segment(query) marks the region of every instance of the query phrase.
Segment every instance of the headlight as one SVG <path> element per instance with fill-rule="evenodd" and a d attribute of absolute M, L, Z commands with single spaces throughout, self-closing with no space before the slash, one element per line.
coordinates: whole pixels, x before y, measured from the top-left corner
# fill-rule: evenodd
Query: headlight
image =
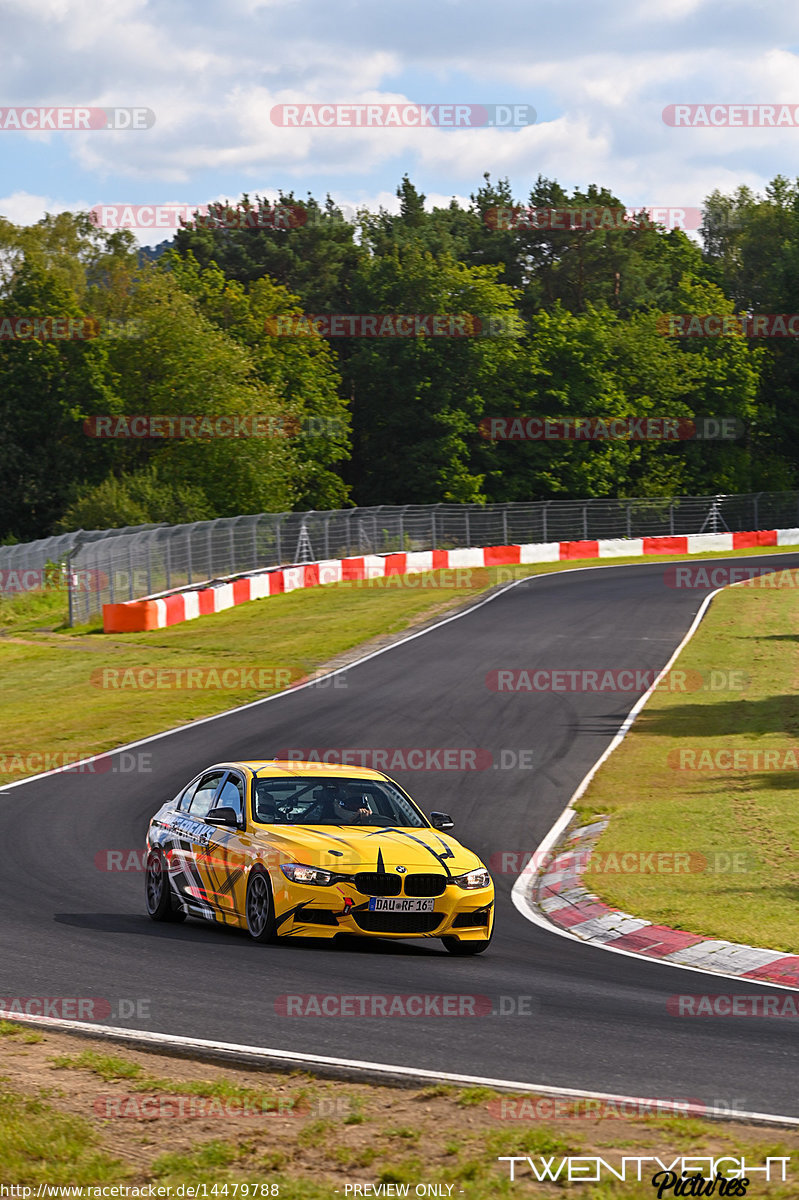
<path fill-rule="evenodd" d="M 281 865 L 281 870 L 287 878 L 293 882 L 321 886 L 328 886 L 333 882 L 334 876 L 332 872 L 311 866 L 293 863 Z"/>
<path fill-rule="evenodd" d="M 491 880 L 490 876 L 487 870 L 483 868 L 477 868 L 454 878 L 450 881 L 462 888 L 469 889 L 480 889 L 490 886 Z"/>

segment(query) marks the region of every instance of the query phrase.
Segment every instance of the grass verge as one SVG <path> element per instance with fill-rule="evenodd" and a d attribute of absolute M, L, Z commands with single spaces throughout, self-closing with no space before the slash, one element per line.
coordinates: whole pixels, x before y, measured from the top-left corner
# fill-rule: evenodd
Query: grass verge
<path fill-rule="evenodd" d="M 700 690 L 693 693 L 655 691 L 623 741 L 599 771 L 577 808 L 584 817 L 608 813 L 612 818 L 596 847 L 596 865 L 583 876 L 587 886 L 607 902 L 641 918 L 713 937 L 799 954 L 799 869 L 795 855 L 799 839 L 799 811 L 794 800 L 799 768 L 799 669 L 795 653 L 799 635 L 799 599 L 795 589 L 745 585 L 728 589 L 715 598 L 695 635 L 681 654 L 677 669 L 715 674 L 716 681 L 745 676 L 745 690 Z M 642 854 L 663 855 L 647 862 Z"/>

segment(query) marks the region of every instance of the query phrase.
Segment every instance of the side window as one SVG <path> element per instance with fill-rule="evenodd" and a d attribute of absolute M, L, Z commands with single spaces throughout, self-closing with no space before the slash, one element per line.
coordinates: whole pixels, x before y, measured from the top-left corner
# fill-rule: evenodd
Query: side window
<path fill-rule="evenodd" d="M 191 801 L 200 780 L 194 780 L 184 790 L 175 803 L 175 807 L 182 812 L 188 812 Z"/>
<path fill-rule="evenodd" d="M 235 810 L 240 821 L 243 817 L 244 805 L 244 783 L 239 777 L 231 773 L 226 780 L 217 799 L 215 807 L 230 807 Z"/>
<path fill-rule="evenodd" d="M 204 818 L 210 810 L 216 790 L 225 772 L 219 771 L 204 775 L 198 785 L 191 800 L 189 810 L 191 816 L 200 820 Z"/>

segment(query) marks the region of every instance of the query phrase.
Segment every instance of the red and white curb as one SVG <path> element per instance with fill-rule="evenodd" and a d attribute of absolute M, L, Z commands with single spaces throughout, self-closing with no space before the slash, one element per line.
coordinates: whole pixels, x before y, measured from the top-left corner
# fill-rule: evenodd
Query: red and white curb
<path fill-rule="evenodd" d="M 445 569 L 468 569 L 553 562 L 658 555 L 687 555 L 728 552 L 742 549 L 799 545 L 799 528 L 636 538 L 624 538 L 507 545 L 367 555 L 261 570 L 206 583 L 202 587 L 177 589 L 144 598 L 102 606 L 105 633 L 138 632 L 165 628 L 200 616 L 213 614 L 250 601 L 317 585 L 415 574 Z"/>
<path fill-rule="evenodd" d="M 531 899 L 553 924 L 586 942 L 608 946 L 678 965 L 799 989 L 799 956 L 773 950 L 709 938 L 650 922 L 609 906 L 582 884 L 582 875 L 596 842 L 608 823 L 606 818 L 578 828 L 570 833 L 535 880 Z"/>

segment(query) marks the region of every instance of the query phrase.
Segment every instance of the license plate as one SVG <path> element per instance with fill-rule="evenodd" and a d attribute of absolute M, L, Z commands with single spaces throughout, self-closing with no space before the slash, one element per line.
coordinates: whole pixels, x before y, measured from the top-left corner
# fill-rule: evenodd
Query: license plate
<path fill-rule="evenodd" d="M 434 912 L 434 899 L 377 898 L 373 897 L 369 902 L 369 911 L 412 912 Z"/>

